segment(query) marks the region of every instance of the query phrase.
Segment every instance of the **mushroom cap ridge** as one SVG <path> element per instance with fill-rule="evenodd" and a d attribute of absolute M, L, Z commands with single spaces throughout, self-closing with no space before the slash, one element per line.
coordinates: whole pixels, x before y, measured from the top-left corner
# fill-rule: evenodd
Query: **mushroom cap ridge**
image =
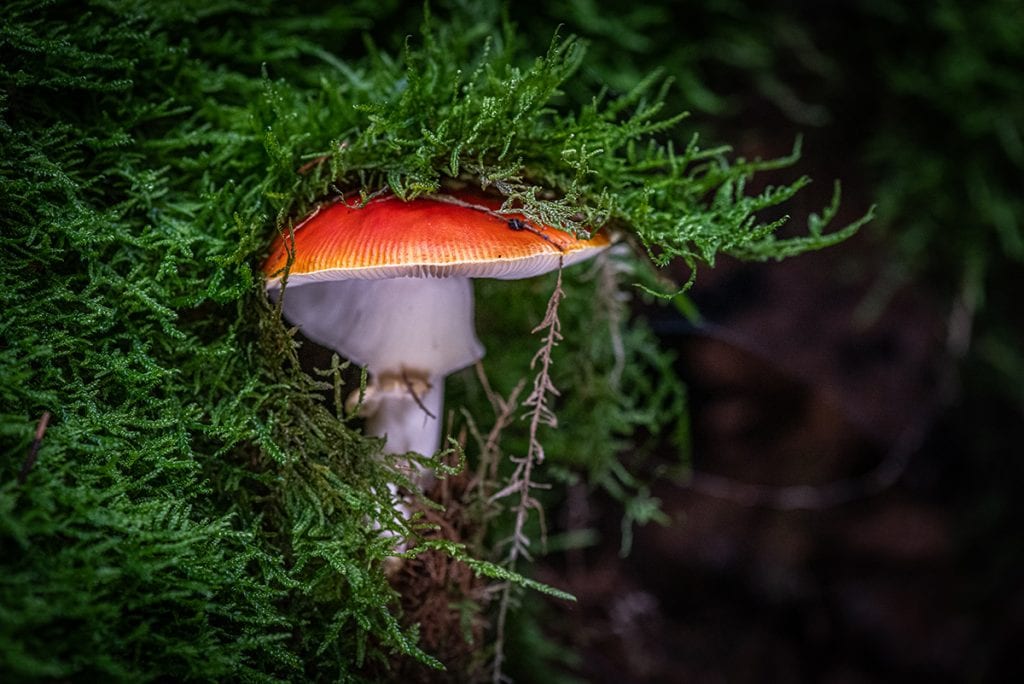
<path fill-rule="evenodd" d="M 521 214 L 496 214 L 502 200 L 470 193 L 449 194 L 450 201 L 425 196 L 406 202 L 392 195 L 372 199 L 361 207 L 358 199 L 340 199 L 320 207 L 294 229 L 294 259 L 289 274 L 289 284 L 348 279 L 379 279 L 405 277 L 484 277 L 502 279 L 527 278 L 587 259 L 609 246 L 610 240 L 603 233 L 583 241 L 564 231 L 527 221 Z M 268 277 L 267 289 L 278 288 L 287 259 L 290 236 L 277 236 L 263 270 Z"/>

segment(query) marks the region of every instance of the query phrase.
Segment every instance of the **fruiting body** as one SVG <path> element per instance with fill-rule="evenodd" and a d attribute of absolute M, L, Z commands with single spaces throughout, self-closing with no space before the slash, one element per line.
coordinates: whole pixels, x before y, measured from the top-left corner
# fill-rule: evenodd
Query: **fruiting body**
<path fill-rule="evenodd" d="M 290 251 L 294 256 L 288 272 L 283 315 L 311 339 L 366 367 L 371 378 L 362 407 L 367 433 L 386 437 L 386 452 L 433 454 L 440 447 L 444 377 L 479 360 L 485 354 L 474 329 L 472 278 L 518 279 L 535 276 L 589 258 L 610 245 L 602 234 L 585 241 L 553 228 L 532 224 L 520 215 L 497 214 L 501 201 L 477 195 L 461 194 L 422 198 L 406 202 L 392 196 L 373 199 L 361 207 L 357 201 L 341 199 L 320 208 L 294 229 L 294 241 L 284 235 L 276 241 L 264 268 L 271 293 L 281 290 Z"/>

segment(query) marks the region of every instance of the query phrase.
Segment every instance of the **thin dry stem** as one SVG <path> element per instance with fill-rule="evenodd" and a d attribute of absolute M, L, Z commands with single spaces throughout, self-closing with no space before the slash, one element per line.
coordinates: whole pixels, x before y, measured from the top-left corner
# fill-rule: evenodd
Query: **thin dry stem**
<path fill-rule="evenodd" d="M 544 319 L 532 332 L 544 332 L 543 342 L 531 362 L 531 369 L 536 371 L 532 390 L 522 404 L 529 409 L 524 418 L 529 419 L 529 443 L 526 457 L 512 459 L 516 466 L 506 487 L 491 497 L 491 502 L 518 493 L 513 530 L 505 563 L 512 569 L 520 558 L 532 559 L 529 552 L 530 539 L 524 531 L 531 510 L 538 511 L 543 535 L 544 523 L 543 511 L 539 501 L 532 495 L 532 491 L 543 486 L 532 481 L 533 467 L 543 462 L 545 455 L 544 448 L 538 437 L 540 426 L 557 427 L 557 418 L 549 403 L 550 397 L 560 395 L 550 376 L 553 350 L 563 338 L 557 309 L 565 294 L 562 285 L 562 271 L 560 263 L 555 288 L 549 299 Z M 513 589 L 509 583 L 503 587 L 496 627 L 495 654 L 491 680 L 496 684 L 507 680 L 503 674 L 505 627 Z"/>
<path fill-rule="evenodd" d="M 482 488 L 485 480 L 493 482 L 497 477 L 497 470 L 500 463 L 500 440 L 502 432 L 514 422 L 515 412 L 519 406 L 518 398 L 525 386 L 526 379 L 520 380 L 506 399 L 493 390 L 485 373 L 482 364 L 478 362 L 476 368 L 478 378 L 495 413 L 495 421 L 485 440 L 481 441 L 481 462 L 486 468 L 486 476 L 479 481 Z M 481 490 L 482 499 L 487 499 Z"/>
<path fill-rule="evenodd" d="M 402 370 L 401 378 L 409 394 L 420 409 L 431 419 L 436 419 L 436 417 L 424 404 L 421 398 L 417 393 L 412 380 L 409 377 L 405 370 Z M 425 392 L 431 390 L 432 385 L 428 382 L 426 384 Z"/>
<path fill-rule="evenodd" d="M 564 248 L 556 242 L 541 229 L 534 226 L 529 222 L 515 217 L 511 217 L 505 213 L 506 209 L 494 210 L 482 205 L 471 203 L 449 195 L 439 194 L 431 194 L 425 196 L 433 200 L 479 211 L 498 218 L 507 222 L 509 229 L 516 231 L 526 231 L 544 240 L 560 252 L 565 252 Z"/>

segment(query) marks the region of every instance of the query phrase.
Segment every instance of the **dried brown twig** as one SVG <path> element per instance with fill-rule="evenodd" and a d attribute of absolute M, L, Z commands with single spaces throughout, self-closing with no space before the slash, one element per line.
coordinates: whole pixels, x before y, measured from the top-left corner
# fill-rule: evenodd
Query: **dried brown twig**
<path fill-rule="evenodd" d="M 486 500 L 491 498 L 484 495 L 484 487 L 487 482 L 494 482 L 497 478 L 497 472 L 500 462 L 500 437 L 504 430 L 514 422 L 515 413 L 519 406 L 518 398 L 525 386 L 526 379 L 520 380 L 506 399 L 493 390 L 485 373 L 482 364 L 478 362 L 476 368 L 478 378 L 495 413 L 495 422 L 485 438 L 477 433 L 473 425 L 474 433 L 481 449 L 481 468 L 478 486 L 480 487 L 481 499 Z"/>
<path fill-rule="evenodd" d="M 490 502 L 518 493 L 513 528 L 505 561 L 506 567 L 513 568 L 520 558 L 532 559 L 529 550 L 530 541 L 525 532 L 525 527 L 531 510 L 536 510 L 540 518 L 543 537 L 544 523 L 543 510 L 538 500 L 532 495 L 532 491 L 545 486 L 533 481 L 533 467 L 543 462 L 545 455 L 544 448 L 538 437 L 540 426 L 557 427 L 557 418 L 549 403 L 550 397 L 560 395 L 550 376 L 553 350 L 563 338 L 557 309 L 565 294 L 562 288 L 562 271 L 560 263 L 556 284 L 548 303 L 544 318 L 540 324 L 531 331 L 535 334 L 544 331 L 543 343 L 531 361 L 531 369 L 535 369 L 533 388 L 522 404 L 529 409 L 524 418 L 529 419 L 529 439 L 527 453 L 522 457 L 512 457 L 515 467 L 508 485 L 491 497 Z M 497 684 L 505 680 L 503 673 L 505 626 L 513 588 L 511 584 L 506 583 L 502 590 L 496 628 L 495 653 L 491 681 Z"/>

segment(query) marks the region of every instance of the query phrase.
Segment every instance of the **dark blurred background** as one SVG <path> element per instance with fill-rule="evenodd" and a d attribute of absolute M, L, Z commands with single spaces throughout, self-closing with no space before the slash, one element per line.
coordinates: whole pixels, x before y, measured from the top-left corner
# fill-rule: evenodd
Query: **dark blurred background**
<path fill-rule="evenodd" d="M 784 156 L 802 135 L 803 157 L 794 167 L 760 183 L 785 182 L 805 173 L 815 179 L 790 208 L 794 233 L 808 214 L 829 203 L 833 178 L 842 180 L 844 217 L 851 221 L 876 204 L 878 217 L 852 240 L 831 250 L 764 265 L 724 260 L 700 274 L 691 295 L 700 320 L 672 308 L 637 302 L 633 308 L 678 355 L 677 369 L 689 387 L 691 476 L 657 485 L 654 492 L 675 524 L 637 529 L 631 556 L 620 558 L 620 511 L 578 486 L 557 518 L 562 530 L 597 529 L 599 545 L 547 558 L 542 578 L 579 596 L 577 606 L 548 601 L 532 607 L 544 628 L 533 636 L 541 652 L 564 661 L 557 672 L 594 682 L 732 682 L 1019 681 L 1024 674 L 1024 551 L 1019 538 L 1024 427 L 1024 307 L 1020 307 L 1024 271 L 1024 6 L 1015 1 L 925 2 L 628 3 L 577 1 L 511 9 L 512 20 L 543 49 L 554 25 L 591 41 L 579 98 L 599 84 L 621 93 L 654 67 L 674 80 L 671 108 L 688 110 L 705 143 L 728 140 L 739 158 Z M 651 472 L 678 461 L 678 446 L 666 443 Z M 521 665 L 520 680 L 549 679 L 551 670 Z M 572 646 L 577 656 L 558 655 L 552 644 Z"/>

